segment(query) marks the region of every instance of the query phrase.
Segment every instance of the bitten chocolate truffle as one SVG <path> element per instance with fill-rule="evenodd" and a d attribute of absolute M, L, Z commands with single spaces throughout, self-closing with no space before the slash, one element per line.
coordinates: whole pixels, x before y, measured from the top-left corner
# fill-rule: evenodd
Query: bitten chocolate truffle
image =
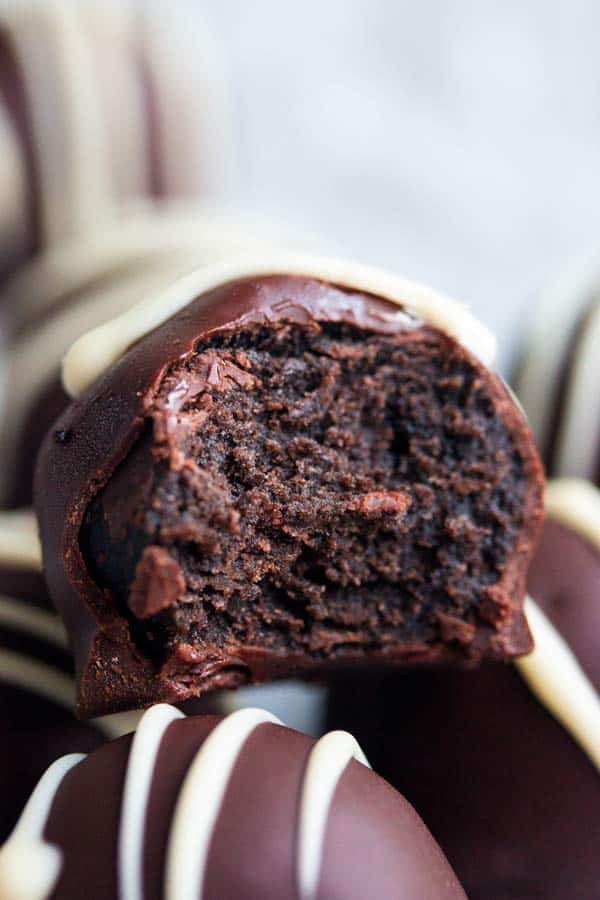
<path fill-rule="evenodd" d="M 453 671 L 409 673 L 375 681 L 345 680 L 332 691 L 328 727 L 353 728 L 375 767 L 406 795 L 426 821 L 456 870 L 471 900 L 494 900 L 498 898 L 564 900 L 600 897 L 597 837 L 600 827 L 600 493 L 589 484 L 569 480 L 550 482 L 547 494 L 548 515 L 540 544 L 529 573 L 528 588 L 539 607 L 531 623 L 537 649 L 520 663 L 525 680 L 514 667 L 494 666 L 474 673 Z M 541 608 L 556 631 L 553 636 L 537 625 Z M 560 637 L 567 642 L 567 656 Z"/>
<path fill-rule="evenodd" d="M 72 3 L 61 0 L 7 0 L 0 11 L 0 209 L 0 276 L 8 276 L 21 265 L 51 247 L 95 229 L 119 215 L 125 205 L 177 197 L 206 201 L 222 195 L 229 177 L 229 117 L 223 70 L 218 52 L 197 11 L 186 18 L 152 0 L 141 5 L 125 0 L 104 0 L 94 3 Z"/>
<path fill-rule="evenodd" d="M 136 720 L 133 713 L 85 723 L 74 719 L 75 685 L 72 658 L 68 652 L 65 629 L 52 609 L 41 572 L 41 561 L 32 514 L 4 514 L 0 515 L 0 797 L 0 840 L 4 840 L 15 823 L 29 794 L 47 767 L 58 755 L 73 751 L 89 751 L 102 744 L 107 737 L 114 737 L 132 728 Z"/>
<path fill-rule="evenodd" d="M 206 716 L 187 719 L 173 707 L 159 704 L 144 715 L 135 734 L 111 743 L 87 757 L 72 755 L 60 759 L 45 773 L 10 839 L 0 851 L 0 880 L 5 900 L 25 896 L 37 898 L 111 900 L 118 896 L 132 900 L 204 900 L 234 897 L 249 900 L 361 900 L 367 897 L 395 900 L 451 900 L 466 896 L 422 821 L 406 801 L 371 770 L 356 741 L 346 732 L 332 732 L 317 741 L 283 726 L 273 715 L 257 709 L 241 710 L 224 719 Z M 103 798 L 90 807 L 90 797 Z"/>
<path fill-rule="evenodd" d="M 600 274 L 597 262 L 593 268 L 558 283 L 543 299 L 530 337 L 521 356 L 514 379 L 515 390 L 526 412 L 548 473 L 551 477 L 574 477 L 587 479 L 600 486 L 600 368 L 598 349 L 600 345 L 600 306 L 598 290 Z"/>
<path fill-rule="evenodd" d="M 501 381 L 468 348 L 489 354 L 490 336 L 457 304 L 425 289 L 370 269 L 298 257 L 276 257 L 259 262 L 246 260 L 197 271 L 158 297 L 81 339 L 66 357 L 65 382 L 73 392 L 90 385 L 53 427 L 40 454 L 36 495 L 47 578 L 76 652 L 80 713 L 87 715 L 146 705 L 158 699 L 179 700 L 215 688 L 296 675 L 319 677 L 343 665 L 397 665 L 445 662 L 476 664 L 483 658 L 504 658 L 528 651 L 531 645 L 522 609 L 525 573 L 541 517 L 541 469 L 527 426 Z"/>

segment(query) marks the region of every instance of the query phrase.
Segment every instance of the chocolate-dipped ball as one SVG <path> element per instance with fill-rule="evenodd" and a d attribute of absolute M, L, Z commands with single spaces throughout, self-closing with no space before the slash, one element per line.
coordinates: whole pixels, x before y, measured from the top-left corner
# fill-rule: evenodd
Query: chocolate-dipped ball
<path fill-rule="evenodd" d="M 92 900 L 147 900 L 204 900 L 234 897 L 249 900 L 363 900 L 367 897 L 400 900 L 436 900 L 466 897 L 455 876 L 421 820 L 407 802 L 371 770 L 356 741 L 346 732 L 333 732 L 317 741 L 283 726 L 273 715 L 257 709 L 241 710 L 224 719 L 201 716 L 187 719 L 171 706 L 159 705 L 146 712 L 135 734 L 113 742 L 87 757 L 72 755 L 57 761 L 41 780 L 12 836 L 0 851 L 0 882 L 5 900 L 23 896 L 61 900 L 85 896 Z M 90 796 L 103 797 L 90 808 Z"/>
<path fill-rule="evenodd" d="M 489 353 L 491 336 L 458 305 L 416 285 L 362 267 L 287 255 L 210 267 L 192 274 L 160 295 L 81 339 L 66 357 L 65 384 L 80 397 L 51 429 L 40 455 L 36 500 L 49 587 L 70 633 L 79 675 L 79 709 L 84 716 L 197 695 L 209 689 L 293 675 L 320 676 L 342 665 L 396 665 L 511 657 L 531 648 L 522 608 L 525 570 L 537 532 L 541 508 L 541 469 L 525 422 L 502 384 L 471 351 Z"/>
<path fill-rule="evenodd" d="M 550 481 L 547 496 L 548 514 L 541 541 L 528 576 L 528 587 L 538 606 L 531 605 L 530 622 L 536 643 L 536 652 L 520 661 L 521 670 L 496 666 L 473 673 L 452 671 L 411 673 L 370 682 L 349 679 L 339 684 L 332 693 L 328 726 L 354 728 L 373 765 L 405 795 L 427 822 L 457 872 L 471 900 L 495 900 L 499 898 L 559 900 L 600 897 L 600 873 L 597 841 L 600 825 L 600 493 L 585 482 Z"/>
<path fill-rule="evenodd" d="M 228 129 L 223 70 L 216 51 L 196 12 L 184 19 L 155 1 L 138 5 L 126 0 L 104 0 L 94 3 L 74 3 L 58 0 L 4 0 L 0 12 L 0 251 L 4 276 L 47 248 L 114 219 L 124 205 L 153 198 L 180 197 L 206 199 L 221 194 L 228 178 Z"/>
<path fill-rule="evenodd" d="M 0 764 L 0 839 L 4 839 L 14 825 L 27 797 L 44 771 L 57 755 L 73 751 L 89 751 L 100 745 L 106 737 L 114 737 L 130 729 L 135 721 L 134 715 L 111 717 L 90 723 L 77 722 L 74 715 L 75 687 L 72 658 L 68 652 L 65 630 L 57 615 L 52 611 L 41 572 L 41 560 L 32 515 L 0 514 Z"/>
<path fill-rule="evenodd" d="M 556 477 L 576 477 L 586 479 L 600 485 L 600 364 L 598 350 L 600 343 L 600 304 L 599 299 L 600 269 L 596 260 L 594 267 L 578 275 L 565 277 L 542 301 L 534 329 L 520 360 L 514 380 L 515 389 L 525 409 L 549 475 Z"/>

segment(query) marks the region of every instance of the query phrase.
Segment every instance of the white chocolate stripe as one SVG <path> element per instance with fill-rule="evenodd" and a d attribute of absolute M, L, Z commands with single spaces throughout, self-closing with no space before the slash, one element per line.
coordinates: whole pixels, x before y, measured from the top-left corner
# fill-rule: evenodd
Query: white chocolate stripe
<path fill-rule="evenodd" d="M 532 599 L 528 597 L 525 604 L 526 617 L 536 645 L 530 655 L 518 659 L 515 664 L 531 690 L 540 702 L 560 723 L 585 752 L 594 766 L 600 771 L 600 698 L 579 663 L 570 647 Z"/>
<path fill-rule="evenodd" d="M 192 763 L 183 784 L 177 801 L 166 850 L 165 900 L 197 900 L 199 888 L 202 899 L 210 843 L 229 781 L 236 762 L 247 739 L 261 723 L 281 724 L 277 718 L 266 711 L 249 708 L 233 713 L 218 724 L 205 740 Z"/>
<path fill-rule="evenodd" d="M 32 602 L 15 599 L 0 594 L 0 626 L 4 626 L 42 640 L 61 649 L 66 649 L 68 645 L 66 631 L 58 616 L 52 612 L 37 608 Z"/>
<path fill-rule="evenodd" d="M 495 353 L 495 341 L 491 333 L 470 314 L 463 305 L 438 294 L 430 288 L 397 277 L 372 267 L 332 260 L 284 253 L 257 257 L 241 257 L 232 261 L 205 267 L 178 281 L 161 294 L 146 300 L 109 322 L 80 337 L 67 353 L 63 368 L 63 381 L 68 392 L 75 398 L 121 357 L 134 342 L 170 318 L 194 299 L 222 284 L 242 278 L 264 275 L 288 274 L 315 278 L 386 298 L 435 327 L 453 336 L 487 364 L 492 363 Z"/>
<path fill-rule="evenodd" d="M 553 289 L 545 293 L 540 304 L 538 320 L 525 354 L 515 387 L 526 411 L 536 441 L 543 453 L 547 453 L 553 414 L 558 398 L 561 376 L 578 321 L 597 294 L 595 287 L 600 269 L 600 261 L 596 258 L 576 263 L 566 272 Z"/>
<path fill-rule="evenodd" d="M 297 876 L 300 900 L 315 900 L 318 890 L 329 810 L 339 781 L 350 761 L 354 759 L 368 767 L 369 763 L 357 742 L 350 734 L 342 731 L 334 731 L 326 735 L 315 744 L 309 756 L 301 792 L 298 834 Z"/>
<path fill-rule="evenodd" d="M 42 838 L 56 792 L 67 773 L 77 764 L 86 758 L 86 754 L 79 754 L 75 753 L 64 756 L 54 762 L 45 772 L 30 797 L 10 838 L 27 838 L 31 839 Z"/>
<path fill-rule="evenodd" d="M 26 654 L 0 647 L 0 680 L 45 698 L 71 712 L 75 710 L 76 691 L 74 678 L 60 669 Z M 67 638 L 63 624 L 55 614 L 37 609 L 22 601 L 0 595 L 0 624 L 42 640 L 62 650 L 67 648 Z M 92 719 L 90 723 L 109 739 L 118 737 L 135 729 L 140 718 L 140 712 L 124 712 Z"/>
<path fill-rule="evenodd" d="M 58 669 L 32 658 L 7 649 L 0 649 L 0 681 L 4 681 L 43 697 L 71 711 L 75 710 L 75 684 L 73 679 Z"/>
<path fill-rule="evenodd" d="M 574 531 L 587 541 L 600 553 L 600 490 L 588 481 L 572 478 L 562 478 L 549 481 L 546 486 L 545 501 L 547 517 Z"/>
<path fill-rule="evenodd" d="M 26 217 L 22 214 L 27 204 L 26 168 L 24 158 L 14 129 L 7 114 L 0 104 L 0 196 L 2 200 L 0 207 L 0 272 L 8 268 L 10 263 L 24 254 L 28 238 L 26 224 Z"/>
<path fill-rule="evenodd" d="M 143 900 L 143 855 L 145 828 L 145 818 L 157 757 L 162 739 L 169 725 L 178 718 L 183 718 L 184 714 L 166 703 L 155 706 L 145 713 L 139 723 L 130 751 L 123 794 L 123 803 L 119 828 L 118 851 L 118 879 L 120 900 Z"/>
<path fill-rule="evenodd" d="M 98 94 L 98 102 L 103 110 L 115 192 L 121 202 L 132 197 L 141 197 L 148 193 L 148 157 L 147 114 L 142 87 L 140 70 L 141 64 L 138 44 L 139 18 L 137 5 L 128 0 L 102 0 L 102 2 L 80 3 L 80 16 L 85 20 L 85 30 L 89 35 Z M 182 148 L 183 156 L 187 148 Z"/>
<path fill-rule="evenodd" d="M 27 509 L 0 512 L 0 567 L 13 567 L 24 570 L 33 570 L 38 573 L 42 568 L 42 559 L 41 548 L 38 535 L 37 522 L 33 510 Z"/>
<path fill-rule="evenodd" d="M 78 5 L 64 0 L 31 0 L 10 5 L 3 13 L 17 53 L 27 96 L 39 182 L 43 245 L 47 245 L 70 236 L 78 231 L 95 225 L 109 214 L 111 192 L 107 148 L 95 87 L 88 42 L 78 12 Z"/>
<path fill-rule="evenodd" d="M 157 142 L 156 154 L 160 162 L 160 171 L 163 193 L 169 196 L 201 197 L 203 201 L 221 199 L 229 191 L 232 174 L 232 149 L 235 145 L 232 124 L 234 117 L 228 90 L 229 77 L 223 63 L 225 57 L 216 38 L 199 16 L 189 16 L 185 10 L 173 3 L 168 17 L 164 16 L 162 0 L 145 0 L 138 25 L 142 52 L 150 79 L 157 134 L 147 136 Z M 158 19 L 161 28 L 155 27 Z"/>
<path fill-rule="evenodd" d="M 595 480 L 600 442 L 600 302 L 597 302 L 586 319 L 585 325 L 569 358 L 562 361 L 568 368 L 568 382 L 561 412 L 560 427 L 557 435 L 553 468 L 556 474 L 562 476 L 576 476 Z"/>
<path fill-rule="evenodd" d="M 46 900 L 52 892 L 60 873 L 61 865 L 61 854 L 59 849 L 43 840 L 43 834 L 56 795 L 66 775 L 85 758 L 85 754 L 70 754 L 55 761 L 44 774 L 29 799 L 13 832 L 0 850 L 0 897 L 4 900 Z"/>

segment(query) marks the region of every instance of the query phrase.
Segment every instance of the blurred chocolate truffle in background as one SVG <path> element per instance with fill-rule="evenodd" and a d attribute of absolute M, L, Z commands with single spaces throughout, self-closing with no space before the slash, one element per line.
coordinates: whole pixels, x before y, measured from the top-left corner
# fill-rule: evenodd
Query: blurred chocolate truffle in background
<path fill-rule="evenodd" d="M 151 0 L 141 5 L 127 0 L 72 3 L 62 0 L 3 0 L 0 9 L 0 258 L 4 277 L 50 248 L 110 222 L 135 203 L 177 198 L 204 203 L 222 199 L 230 178 L 231 142 L 226 79 L 218 48 L 195 9 L 193 16 Z"/>
<path fill-rule="evenodd" d="M 65 404 L 58 377 L 59 361 L 71 342 L 82 332 L 125 309 L 128 304 L 192 268 L 264 242 L 252 232 L 254 223 L 241 224 L 205 211 L 226 196 L 231 175 L 231 117 L 226 76 L 219 48 L 196 9 L 193 14 L 150 0 L 141 5 L 130 0 L 71 3 L 66 0 L 0 0 L 0 326 L 7 348 L 2 394 L 0 505 L 12 507 L 30 503 L 33 464 L 40 438 Z"/>
<path fill-rule="evenodd" d="M 600 897 L 597 837 L 600 827 L 600 492 L 586 482 L 560 480 L 548 483 L 547 516 L 541 541 L 528 576 L 528 591 L 575 656 L 576 678 L 558 638 L 534 627 L 535 653 L 519 663 L 533 692 L 516 669 L 497 665 L 475 673 L 451 671 L 414 672 L 371 680 L 351 678 L 340 682 L 331 692 L 328 727 L 352 728 L 375 768 L 405 795 L 427 822 L 457 872 L 471 900 L 496 900 L 500 898 L 559 900 Z M 535 695 L 545 700 L 562 724 L 554 718 Z"/>
<path fill-rule="evenodd" d="M 75 687 L 72 657 L 68 651 L 66 633 L 58 617 L 52 610 L 41 572 L 41 558 L 32 514 L 2 513 L 0 517 L 0 796 L 0 839 L 4 839 L 14 824 L 27 797 L 46 768 L 58 755 L 74 751 L 88 751 L 100 745 L 107 738 L 114 737 L 131 729 L 137 720 L 135 715 L 120 716 L 84 723 L 74 719 Z"/>
<path fill-rule="evenodd" d="M 528 417 L 549 476 L 583 478 L 600 485 L 600 305 L 600 264 L 597 260 L 576 272 L 568 271 L 544 297 L 539 307 L 532 332 L 524 348 L 513 379 L 513 385 Z"/>
<path fill-rule="evenodd" d="M 525 653 L 531 645 L 522 609 L 526 568 L 541 520 L 541 469 L 526 424 L 501 381 L 474 354 L 492 354 L 492 337 L 460 305 L 425 288 L 370 268 L 301 256 L 275 255 L 202 269 L 78 341 L 66 357 L 65 384 L 75 393 L 90 385 L 49 432 L 40 456 L 36 499 L 49 586 L 67 625 L 78 663 L 80 712 L 87 715 L 146 705 L 160 698 L 176 702 L 212 689 L 293 676 L 324 677 L 338 667 L 452 662 L 467 664 Z"/>
<path fill-rule="evenodd" d="M 215 717 L 184 718 L 175 708 L 159 704 L 144 715 L 135 735 L 111 743 L 87 757 L 72 756 L 61 759 L 45 774 L 9 841 L 0 849 L 0 878 L 6 900 L 11 900 L 27 887 L 39 898 L 114 900 L 115 896 L 183 900 L 236 897 L 254 900 L 361 900 L 367 897 L 395 900 L 450 900 L 466 897 L 455 876 L 421 820 L 404 798 L 370 770 L 357 742 L 345 732 L 330 733 L 317 741 L 283 726 L 269 714 L 250 707 L 221 720 Z M 102 802 L 90 804 L 101 792 Z"/>

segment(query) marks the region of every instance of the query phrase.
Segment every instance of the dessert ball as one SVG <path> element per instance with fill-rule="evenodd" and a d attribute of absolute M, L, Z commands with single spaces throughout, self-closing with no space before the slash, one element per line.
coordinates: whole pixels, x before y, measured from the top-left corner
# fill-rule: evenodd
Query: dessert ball
<path fill-rule="evenodd" d="M 27 797 L 46 768 L 58 755 L 73 751 L 88 751 L 100 745 L 106 738 L 122 734 L 131 728 L 136 719 L 133 713 L 85 723 L 77 721 L 74 716 L 75 686 L 72 657 L 68 651 L 65 630 L 57 615 L 53 612 L 41 572 L 41 559 L 32 515 L 2 513 L 0 517 L 0 761 L 0 838 L 4 839 L 14 824 Z"/>
<path fill-rule="evenodd" d="M 87 716 L 197 695 L 209 689 L 291 676 L 322 677 L 346 665 L 365 667 L 450 662 L 475 665 L 485 658 L 507 658 L 527 651 L 532 646 L 522 609 L 525 573 L 541 517 L 541 469 L 526 423 L 501 382 L 475 354 L 490 352 L 490 335 L 457 304 L 424 288 L 361 266 L 277 254 L 259 261 L 243 259 L 199 271 L 77 342 L 66 358 L 65 385 L 79 396 L 48 433 L 38 461 L 36 498 L 48 583 L 69 631 L 77 662 L 80 713 Z"/>
<path fill-rule="evenodd" d="M 196 12 L 185 17 L 157 2 L 138 4 L 116 0 L 88 3 L 48 2 L 44 0 L 6 0 L 0 13 L 0 254 L 4 276 L 14 272 L 19 265 L 53 246 L 116 218 L 124 206 L 159 198 L 213 199 L 222 194 L 228 179 L 229 127 L 224 74 L 216 47 Z"/>
<path fill-rule="evenodd" d="M 600 402 L 598 388 L 600 377 L 598 350 L 600 343 L 600 308 L 598 289 L 600 273 L 597 262 L 593 269 L 564 279 L 544 298 L 531 336 L 524 350 L 514 378 L 515 389 L 525 409 L 548 473 L 553 477 L 574 477 L 587 479 L 600 486 Z"/>
<path fill-rule="evenodd" d="M 528 587 L 537 604 L 530 619 L 536 645 L 536 652 L 520 661 L 521 673 L 516 667 L 494 666 L 474 673 L 453 671 L 408 673 L 370 682 L 347 679 L 336 686 L 330 700 L 329 727 L 353 727 L 377 770 L 407 796 L 427 822 L 457 872 L 471 900 L 496 900 L 500 898 L 559 900 L 600 897 L 597 838 L 600 823 L 600 493 L 585 482 L 551 481 L 547 494 L 548 513 L 542 538 L 528 576 Z"/>
<path fill-rule="evenodd" d="M 92 900 L 163 898 L 177 900 L 238 898 L 262 900 L 350 900 L 368 897 L 443 900 L 465 897 L 458 881 L 421 820 L 401 796 L 370 770 L 357 742 L 346 732 L 333 732 L 317 741 L 285 727 L 269 713 L 249 707 L 223 719 L 212 716 L 185 718 L 173 707 L 158 704 L 144 715 L 135 734 L 108 744 L 87 757 L 75 753 L 56 761 L 40 781 L 11 837 L 0 851 L 0 880 L 5 900 L 25 896 L 63 900 L 85 896 Z"/>

